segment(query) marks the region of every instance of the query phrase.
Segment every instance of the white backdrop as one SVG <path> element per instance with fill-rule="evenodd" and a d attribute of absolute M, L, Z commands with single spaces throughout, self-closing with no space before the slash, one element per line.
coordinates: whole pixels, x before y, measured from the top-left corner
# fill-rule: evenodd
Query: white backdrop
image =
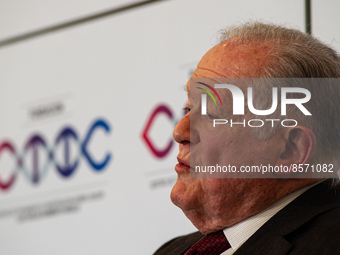
<path fill-rule="evenodd" d="M 186 97 L 183 87 L 200 58 L 207 50 L 217 43 L 218 29 L 252 19 L 281 23 L 304 30 L 304 2 L 292 0 L 285 1 L 271 0 L 252 1 L 220 0 L 175 0 L 156 3 L 108 17 L 23 41 L 0 48 L 0 118 L 0 179 L 3 187 L 0 191 L 0 245 L 2 254 L 151 254 L 164 242 L 176 236 L 196 230 L 177 207 L 171 204 L 169 193 L 177 177 L 173 169 L 176 162 L 177 146 L 172 140 L 172 131 L 175 124 L 182 115 Z M 0 1 L 0 40 L 57 24 L 126 4 L 133 1 L 57 1 L 30 0 L 26 1 Z M 339 49 L 340 34 L 336 26 L 336 15 L 328 17 L 326 8 L 334 10 L 336 3 L 331 1 L 320 6 L 320 13 L 313 8 L 318 36 Z M 95 165 L 104 162 L 108 154 L 110 159 L 98 171 Z M 156 109 L 160 110 L 149 123 L 152 114 Z M 157 153 L 153 152 L 146 140 L 150 142 Z M 17 177 L 10 183 L 12 175 Z"/>

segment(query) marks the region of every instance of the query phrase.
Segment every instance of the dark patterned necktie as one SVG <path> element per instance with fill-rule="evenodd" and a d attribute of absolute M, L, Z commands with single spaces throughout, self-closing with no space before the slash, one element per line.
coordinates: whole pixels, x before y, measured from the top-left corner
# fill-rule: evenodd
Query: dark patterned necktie
<path fill-rule="evenodd" d="M 184 255 L 219 255 L 231 247 L 226 238 L 222 230 L 217 232 L 206 235 L 193 245 Z"/>

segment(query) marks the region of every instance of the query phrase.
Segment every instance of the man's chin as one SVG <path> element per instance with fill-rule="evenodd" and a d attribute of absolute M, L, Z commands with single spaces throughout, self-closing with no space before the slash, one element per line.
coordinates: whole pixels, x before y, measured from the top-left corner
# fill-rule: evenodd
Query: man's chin
<path fill-rule="evenodd" d="M 170 194 L 170 198 L 173 204 L 181 208 L 180 204 L 181 198 L 180 200 L 181 192 L 183 192 L 182 195 L 183 196 L 184 191 L 182 186 L 184 185 L 178 178 L 172 189 Z"/>
<path fill-rule="evenodd" d="M 179 179 L 178 179 L 171 191 L 170 197 L 173 204 L 181 209 L 185 215 L 200 232 L 204 234 L 207 234 L 215 232 L 224 228 L 221 226 L 216 226 L 213 221 L 206 218 L 200 209 L 204 209 L 198 206 L 199 196 L 198 191 L 190 190 L 191 186 L 186 186 L 189 185 Z M 194 186 L 196 185 L 191 185 Z"/>
<path fill-rule="evenodd" d="M 170 197 L 173 204 L 177 206 L 183 210 L 183 211 L 188 210 L 192 210 L 190 209 L 195 208 L 195 201 L 197 201 L 197 196 L 200 195 L 191 188 L 196 186 L 191 183 L 188 183 L 180 177 L 179 176 L 176 182 L 171 191 Z"/>

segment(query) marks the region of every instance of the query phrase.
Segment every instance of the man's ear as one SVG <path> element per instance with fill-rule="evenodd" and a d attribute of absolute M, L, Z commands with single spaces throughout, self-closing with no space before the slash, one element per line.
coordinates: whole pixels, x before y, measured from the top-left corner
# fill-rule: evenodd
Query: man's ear
<path fill-rule="evenodd" d="M 297 125 L 297 126 L 284 130 L 283 137 L 285 144 L 285 150 L 281 151 L 280 156 L 277 163 L 279 165 L 289 166 L 292 164 L 305 164 L 309 163 L 313 155 L 315 147 L 315 137 L 312 131 L 308 128 L 303 126 Z"/>

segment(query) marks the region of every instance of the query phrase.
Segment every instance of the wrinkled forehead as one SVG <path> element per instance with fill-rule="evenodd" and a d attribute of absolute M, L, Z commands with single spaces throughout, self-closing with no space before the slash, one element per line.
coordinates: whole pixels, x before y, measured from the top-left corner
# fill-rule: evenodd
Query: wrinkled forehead
<path fill-rule="evenodd" d="M 228 40 L 213 47 L 203 56 L 197 67 L 197 68 L 191 78 L 261 78 L 267 62 L 271 59 L 271 54 L 269 54 L 273 49 L 272 45 L 264 44 L 235 44 L 232 40 Z"/>
<path fill-rule="evenodd" d="M 275 48 L 272 44 L 264 43 L 236 43 L 234 39 L 230 39 L 213 47 L 203 56 L 191 78 L 210 78 L 209 84 L 216 84 L 214 77 L 215 78 L 258 78 L 263 77 L 264 69 L 267 63 L 272 60 L 270 52 Z M 186 90 L 190 93 L 190 79 L 187 84 Z M 244 91 L 245 86 L 237 85 Z M 228 97 L 229 92 L 225 92 Z"/>

